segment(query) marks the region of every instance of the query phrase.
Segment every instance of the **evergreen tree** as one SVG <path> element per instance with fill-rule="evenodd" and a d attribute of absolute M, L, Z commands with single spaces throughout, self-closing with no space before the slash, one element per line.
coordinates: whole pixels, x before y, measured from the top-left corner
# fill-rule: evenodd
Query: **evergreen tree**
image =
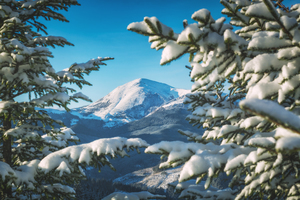
<path fill-rule="evenodd" d="M 215 20 L 207 9 L 202 9 L 194 13 L 192 17 L 197 23 L 189 24 L 184 20 L 184 29 L 179 35 L 154 17 L 145 17 L 143 22 L 132 23 L 128 26 L 129 30 L 148 36 L 151 43 L 151 48 L 162 49 L 161 65 L 169 63 L 185 54 L 190 54 L 189 60 L 191 65 L 191 77 L 194 82 L 191 93 L 185 100 L 192 112 L 186 119 L 195 126 L 201 126 L 206 129 L 203 135 L 186 131 L 178 131 L 188 137 L 191 143 L 177 142 L 162 142 L 148 147 L 145 152 L 161 154 L 169 159 L 159 166 L 163 168 L 173 167 L 184 164 L 179 179 L 180 183 L 196 177 L 197 184 L 206 176 L 205 189 L 209 187 L 212 180 L 222 172 L 232 175 L 230 187 L 237 190 L 229 190 L 205 192 L 188 187 L 184 188 L 186 197 L 192 197 L 216 199 L 300 199 L 300 180 L 299 176 L 300 162 L 300 120 L 299 116 L 300 78 L 299 72 L 300 68 L 300 4 L 295 5 L 288 9 L 278 2 L 269 0 L 220 0 L 224 7 L 222 13 L 230 17 L 230 24 L 225 24 L 225 17 Z M 225 86 L 228 86 L 229 93 L 224 93 Z M 236 31 L 232 30 L 235 25 Z"/>
<path fill-rule="evenodd" d="M 145 142 L 139 139 L 114 138 L 108 139 L 102 139 L 86 144 L 67 146 L 72 142 L 79 141 L 73 131 L 63 126 L 62 122 L 51 118 L 42 108 L 56 105 L 68 109 L 67 105 L 79 99 L 90 101 L 88 97 L 70 88 L 69 84 L 75 84 L 80 87 L 91 84 L 84 79 L 84 75 L 88 75 L 91 71 L 97 71 L 101 65 L 105 65 L 104 61 L 111 60 L 111 57 L 92 59 L 85 63 L 75 64 L 61 72 L 56 72 L 49 62 L 48 58 L 53 56 L 47 47 L 73 45 L 62 37 L 47 36 L 46 27 L 39 19 L 69 21 L 58 11 L 63 10 L 67 11 L 70 6 L 80 4 L 75 0 L 54 0 L 50 1 L 32 0 L 19 1 L 15 0 L 0 0 L 0 75 L 1 82 L 0 91 L 0 121 L 1 125 L 0 134 L 0 199 L 69 199 L 75 197 L 75 190 L 71 187 L 85 177 L 84 170 L 87 165 L 91 165 L 100 168 L 105 165 L 109 165 L 113 169 L 106 155 L 113 157 L 127 155 L 123 148 L 131 149 L 148 146 Z M 14 99 L 22 95 L 28 95 L 29 100 L 25 102 L 18 102 Z M 59 126 L 63 128 L 53 128 Z"/>

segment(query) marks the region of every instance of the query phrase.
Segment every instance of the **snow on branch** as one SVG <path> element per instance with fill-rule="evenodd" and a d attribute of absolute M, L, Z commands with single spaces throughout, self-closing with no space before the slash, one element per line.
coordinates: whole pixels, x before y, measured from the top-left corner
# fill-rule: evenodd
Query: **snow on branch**
<path fill-rule="evenodd" d="M 16 173 L 14 171 L 8 164 L 1 161 L 0 162 L 0 178 L 1 176 L 0 182 L 7 180 L 7 179 L 10 180 L 14 178 L 16 178 Z"/>
<path fill-rule="evenodd" d="M 59 130 L 51 132 L 51 136 L 46 134 L 41 136 L 42 140 L 46 143 L 60 148 L 65 147 L 67 146 L 69 141 L 79 141 L 79 139 L 75 134 L 71 128 L 68 128 L 64 127 Z"/>
<path fill-rule="evenodd" d="M 209 12 L 207 9 L 201 9 L 197 11 L 192 15 L 192 19 L 194 19 L 196 21 L 200 22 L 202 24 L 206 25 L 206 24 L 215 22 L 215 21 L 211 16 L 210 10 Z"/>
<path fill-rule="evenodd" d="M 42 159 L 38 166 L 40 170 L 41 170 L 45 173 L 47 173 L 54 169 L 63 170 L 68 167 L 72 166 L 72 163 L 84 163 L 88 165 L 90 164 L 94 156 L 102 157 L 108 155 L 112 157 L 117 157 L 118 154 L 123 157 L 128 154 L 122 149 L 127 147 L 127 151 L 133 148 L 138 148 L 147 147 L 148 145 L 144 140 L 137 138 L 133 138 L 129 139 L 120 137 L 114 137 L 116 138 L 105 139 L 101 139 L 94 141 L 90 143 L 73 146 L 68 147 L 58 151 L 52 153 L 48 155 Z M 62 164 L 62 163 L 66 163 L 63 166 L 62 168 Z"/>
<path fill-rule="evenodd" d="M 85 63 L 81 63 L 79 64 L 75 63 L 67 70 L 70 71 L 72 73 L 80 71 L 85 72 L 95 68 L 97 66 L 102 65 L 106 65 L 103 61 L 109 60 L 113 60 L 115 58 L 110 57 L 106 57 L 102 58 L 103 57 L 99 57 L 96 59 L 92 59 L 88 61 Z"/>
<path fill-rule="evenodd" d="M 195 185 L 195 180 L 189 180 L 189 181 L 178 183 L 178 181 L 169 184 L 170 186 L 175 188 L 175 192 L 177 193 L 181 192 L 179 198 L 184 198 L 193 199 L 199 197 L 202 199 L 208 199 L 227 200 L 234 199 L 237 192 L 237 190 L 232 190 L 229 188 L 222 190 L 218 190 L 220 189 L 211 186 L 206 190 L 204 184 L 205 186 L 205 181 L 201 181 L 200 183 L 196 184 Z"/>
<path fill-rule="evenodd" d="M 275 147 L 276 151 L 280 152 L 297 151 L 299 152 L 300 148 L 300 135 L 296 133 L 283 128 L 278 128 L 276 129 L 275 138 L 279 139 L 276 141 L 276 145 Z"/>
<path fill-rule="evenodd" d="M 143 22 L 135 22 L 128 25 L 127 29 L 131 31 L 132 31 L 148 36 L 154 35 L 158 35 L 168 37 L 175 39 L 173 29 L 163 24 L 155 17 L 145 17 Z"/>
<path fill-rule="evenodd" d="M 174 41 L 170 40 L 171 41 L 168 41 L 165 48 L 164 49 L 162 53 L 162 57 L 160 63 L 162 65 L 164 65 L 171 62 L 171 61 L 175 60 L 183 55 L 188 52 L 189 47 L 187 46 L 183 46 L 178 44 Z"/>
<path fill-rule="evenodd" d="M 248 111 L 256 115 L 258 115 L 278 125 L 295 132 L 299 134 L 300 134 L 300 117 L 292 112 L 288 111 L 283 107 L 272 101 L 267 100 L 251 99 L 248 99 L 241 101 L 239 105 L 243 109 Z"/>
<path fill-rule="evenodd" d="M 89 97 L 85 95 L 81 92 L 77 92 L 79 93 L 76 93 L 71 97 L 76 98 L 77 98 L 92 102 L 92 101 Z"/>
<path fill-rule="evenodd" d="M 263 3 L 257 3 L 249 6 L 248 10 L 247 8 L 246 16 L 259 18 L 272 21 L 275 21 L 274 14 L 277 18 L 279 16 L 275 9 L 275 13 L 276 11 L 277 15 L 270 12 L 269 11 L 269 7 L 265 5 L 265 3 L 261 2 Z M 273 11 L 274 13 L 274 10 L 272 10 Z"/>
<path fill-rule="evenodd" d="M 207 32 L 199 29 L 198 24 L 196 23 L 195 23 L 188 25 L 179 35 L 177 41 L 178 44 L 181 45 L 192 45 L 194 43 L 198 42 L 205 33 L 207 34 Z"/>
<path fill-rule="evenodd" d="M 205 144 L 197 143 L 186 143 L 178 141 L 169 142 L 164 141 L 159 143 L 152 145 L 146 148 L 145 153 L 150 153 L 161 154 L 168 157 L 167 161 L 161 163 L 159 168 L 175 167 L 184 163 L 185 163 L 183 168 L 180 174 L 179 180 L 180 182 L 188 180 L 192 178 L 198 177 L 197 182 L 200 181 L 207 173 L 208 177 L 205 186 L 206 190 L 209 186 L 211 179 L 215 174 L 220 169 L 226 165 L 228 172 L 240 166 L 244 161 L 246 157 L 243 157 L 242 161 L 234 159 L 239 155 L 244 154 L 246 155 L 255 149 L 248 147 L 241 147 L 235 144 L 231 143 L 220 145 L 216 145 L 212 143 Z"/>
<path fill-rule="evenodd" d="M 57 36 L 38 36 L 29 42 L 29 44 L 37 44 L 42 46 L 45 47 L 51 45 L 49 46 L 55 47 L 54 45 L 62 46 L 62 47 L 66 44 L 71 46 L 75 46 L 74 45 L 67 41 L 65 38 Z"/>

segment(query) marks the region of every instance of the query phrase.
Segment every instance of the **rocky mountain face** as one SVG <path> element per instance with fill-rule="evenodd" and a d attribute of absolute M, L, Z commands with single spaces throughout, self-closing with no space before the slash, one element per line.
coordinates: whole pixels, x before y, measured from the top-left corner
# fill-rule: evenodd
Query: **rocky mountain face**
<path fill-rule="evenodd" d="M 201 133 L 202 130 L 191 126 L 185 119 L 189 112 L 183 102 L 185 95 L 190 91 L 181 89 L 177 89 L 168 85 L 145 79 L 137 79 L 128 83 L 118 87 L 104 97 L 89 105 L 71 110 L 70 112 L 66 112 L 52 109 L 48 109 L 49 114 L 56 119 L 62 120 L 67 126 L 72 128 L 83 143 L 92 141 L 96 139 L 119 136 L 128 138 L 133 137 L 138 137 L 146 140 L 150 145 L 162 141 L 172 141 L 177 140 L 186 141 L 186 137 L 181 135 L 176 131 L 179 129 Z M 130 152 L 130 158 L 116 159 L 111 162 L 117 170 L 116 173 L 107 167 L 103 167 L 100 174 L 96 169 L 87 170 L 87 175 L 97 178 L 101 178 L 114 179 L 137 170 L 155 166 L 159 163 L 159 155 L 138 154 L 135 152 Z"/>

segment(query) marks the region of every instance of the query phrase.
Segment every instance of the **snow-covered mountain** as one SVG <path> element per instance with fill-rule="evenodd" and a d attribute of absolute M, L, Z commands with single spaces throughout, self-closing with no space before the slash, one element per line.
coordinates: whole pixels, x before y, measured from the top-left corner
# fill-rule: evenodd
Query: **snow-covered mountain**
<path fill-rule="evenodd" d="M 164 140 L 169 141 L 173 141 L 177 140 L 186 141 L 186 137 L 179 134 L 177 130 L 180 129 L 201 133 L 203 131 L 189 125 L 185 118 L 191 112 L 187 111 L 187 106 L 182 103 L 188 90 L 178 89 L 165 84 L 145 79 L 138 79 L 118 87 L 107 95 L 92 104 L 66 112 L 60 110 L 48 109 L 49 114 L 56 119 L 62 120 L 66 126 L 71 127 L 83 143 L 92 141 L 101 138 L 105 138 L 118 136 L 130 138 L 131 137 L 138 137 L 146 140 L 150 145 Z M 87 171 L 87 175 L 91 177 L 113 179 L 135 171 L 156 165 L 160 160 L 158 155 L 140 154 L 132 152 L 128 158 L 112 160 L 112 163 L 118 172 L 114 172 L 108 168 L 103 168 L 101 174 L 95 169 Z"/>
<path fill-rule="evenodd" d="M 165 84 L 146 79 L 140 78 L 120 86 L 115 89 L 106 96 L 91 104 L 87 106 L 72 110 L 71 114 L 76 115 L 79 117 L 89 119 L 100 119 L 104 121 L 106 127 L 111 127 L 140 119 L 146 116 L 160 107 L 171 102 L 176 103 L 176 99 L 184 95 L 189 92 L 189 90 L 177 89 Z"/>

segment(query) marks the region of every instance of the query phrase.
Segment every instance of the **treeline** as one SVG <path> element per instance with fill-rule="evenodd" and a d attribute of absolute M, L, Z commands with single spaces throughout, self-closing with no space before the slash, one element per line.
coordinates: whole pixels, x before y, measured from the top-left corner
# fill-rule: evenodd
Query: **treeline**
<path fill-rule="evenodd" d="M 99 179 L 93 179 L 89 178 L 86 180 L 81 181 L 79 185 L 75 186 L 77 200 L 99 200 L 115 191 L 115 189 L 111 180 Z"/>
<path fill-rule="evenodd" d="M 99 200 L 108 195 L 116 191 L 132 192 L 147 191 L 153 194 L 157 194 L 164 195 L 168 198 L 165 199 L 175 200 L 178 199 L 179 194 L 174 194 L 173 189 L 174 188 L 169 187 L 165 190 L 160 188 L 148 188 L 146 185 L 142 184 L 136 184 L 126 185 L 119 182 L 118 183 L 114 183 L 110 180 L 102 179 L 94 179 L 88 178 L 87 180 L 81 181 L 81 183 L 75 187 L 76 191 L 76 196 L 78 200 Z"/>

